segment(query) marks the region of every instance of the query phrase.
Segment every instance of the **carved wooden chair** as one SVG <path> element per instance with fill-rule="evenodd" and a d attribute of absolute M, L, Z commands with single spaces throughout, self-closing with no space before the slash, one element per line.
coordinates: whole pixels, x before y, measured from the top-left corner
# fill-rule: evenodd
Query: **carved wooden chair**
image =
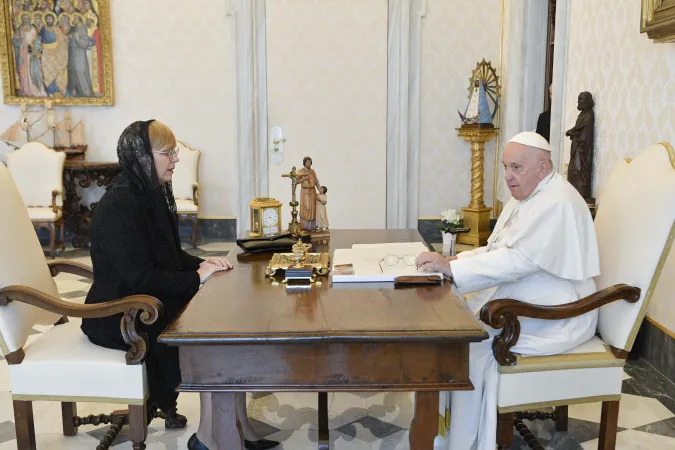
<path fill-rule="evenodd" d="M 499 363 L 497 443 L 500 449 L 510 448 L 515 420 L 516 428 L 533 449 L 542 448 L 521 420 L 554 418 L 558 430 L 567 430 L 567 405 L 602 401 L 599 448 L 605 450 L 615 448 L 624 363 L 632 347 L 675 236 L 675 153 L 669 144 L 659 144 L 647 148 L 632 160 L 621 161 L 615 165 L 607 182 L 595 220 L 602 274 L 595 279 L 599 292 L 570 304 L 555 306 L 536 306 L 509 299 L 490 301 L 481 310 L 481 320 L 495 328 L 504 330 L 493 342 L 494 355 Z M 514 354 L 509 350 L 517 343 L 520 331 L 519 316 L 548 320 L 574 317 L 599 308 L 598 333 L 594 338 L 567 353 L 553 356 L 525 356 Z M 556 406 L 554 413 L 523 411 Z"/>
<path fill-rule="evenodd" d="M 55 256 L 56 236 L 56 227 L 60 227 L 60 237 L 61 249 L 64 249 L 63 187 L 63 171 L 66 153 L 54 151 L 40 142 L 29 142 L 7 156 L 7 166 L 21 195 L 35 229 L 46 228 L 50 233 L 50 242 L 49 247 L 52 260 Z"/>
<path fill-rule="evenodd" d="M 198 167 L 200 155 L 199 150 L 193 149 L 180 142 L 176 142 L 179 149 L 179 162 L 175 168 L 172 180 L 173 192 L 177 207 L 177 212 L 179 220 L 190 220 L 192 223 L 192 232 L 191 237 L 193 246 L 196 246 L 196 240 L 198 220 L 199 205 L 198 194 L 199 189 L 198 178 Z"/>
<path fill-rule="evenodd" d="M 33 418 L 32 402 L 39 400 L 60 401 L 62 405 L 63 433 L 67 436 L 76 435 L 78 425 L 114 422 L 100 448 L 106 449 L 124 424 L 128 422 L 133 449 L 144 449 L 147 430 L 146 405 L 148 390 L 145 367 L 142 362 L 147 350 L 147 337 L 136 329 L 139 321 L 148 324 L 154 323 L 162 309 L 162 304 L 153 297 L 139 295 L 97 305 L 80 305 L 61 300 L 53 277 L 62 271 L 89 278 L 94 277 L 91 269 L 76 262 L 61 260 L 46 262 L 20 194 L 5 166 L 0 165 L 0 210 L 4 213 L 0 224 L 0 347 L 8 363 L 16 427 L 17 446 L 19 450 L 32 450 L 36 448 Z M 68 317 L 83 318 L 105 317 L 123 313 L 120 326 L 125 340 L 131 347 L 127 353 L 93 345 L 79 328 L 80 320 L 68 321 Z M 119 403 L 128 405 L 128 411 L 117 411 L 110 415 L 89 416 L 84 419 L 76 416 L 77 401 L 89 402 Z M 55 324 L 35 340 L 27 344 L 27 339 L 33 326 Z"/>

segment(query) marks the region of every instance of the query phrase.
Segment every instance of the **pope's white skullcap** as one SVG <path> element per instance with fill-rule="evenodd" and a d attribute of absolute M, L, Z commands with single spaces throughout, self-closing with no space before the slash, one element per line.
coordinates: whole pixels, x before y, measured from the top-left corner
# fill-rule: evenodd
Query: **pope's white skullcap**
<path fill-rule="evenodd" d="M 508 143 L 518 143 L 523 145 L 540 149 L 546 151 L 551 152 L 551 148 L 549 144 L 544 137 L 539 134 L 535 132 L 521 132 L 513 137 Z"/>

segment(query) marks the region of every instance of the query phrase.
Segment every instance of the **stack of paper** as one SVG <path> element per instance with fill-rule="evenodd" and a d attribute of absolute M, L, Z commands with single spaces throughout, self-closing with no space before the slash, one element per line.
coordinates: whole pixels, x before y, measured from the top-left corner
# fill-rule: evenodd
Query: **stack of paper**
<path fill-rule="evenodd" d="M 356 244 L 350 249 L 335 249 L 332 261 L 334 267 L 351 265 L 354 273 L 350 274 L 343 270 L 333 270 L 332 277 L 332 282 L 389 282 L 400 276 L 421 275 L 437 275 L 444 276 L 440 273 L 419 270 L 413 265 L 406 265 L 404 261 L 406 256 L 416 256 L 428 250 L 426 246 L 420 242 L 405 243 Z M 398 262 L 394 265 L 387 265 L 383 260 L 388 256 L 398 256 Z M 394 261 L 396 258 L 387 258 Z"/>

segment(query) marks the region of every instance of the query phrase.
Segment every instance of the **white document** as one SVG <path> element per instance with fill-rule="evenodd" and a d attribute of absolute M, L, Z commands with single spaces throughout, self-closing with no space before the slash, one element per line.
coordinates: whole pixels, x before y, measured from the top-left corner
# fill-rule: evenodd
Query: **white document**
<path fill-rule="evenodd" d="M 410 266 L 404 263 L 403 258 L 410 255 L 415 257 L 429 249 L 423 243 L 419 242 L 411 243 L 354 244 L 351 249 L 335 249 L 332 260 L 333 265 L 352 264 L 354 271 L 354 275 L 332 275 L 332 281 L 336 283 L 345 282 L 393 282 L 396 277 L 415 275 L 437 275 L 443 277 L 442 273 L 418 270 L 414 265 Z M 394 265 L 387 265 L 383 260 L 387 255 L 399 256 L 398 262 Z"/>

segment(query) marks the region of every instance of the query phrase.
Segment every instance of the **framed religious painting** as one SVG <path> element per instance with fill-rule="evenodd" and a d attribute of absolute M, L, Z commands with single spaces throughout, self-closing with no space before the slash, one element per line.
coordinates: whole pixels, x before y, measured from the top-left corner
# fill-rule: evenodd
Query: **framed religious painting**
<path fill-rule="evenodd" d="M 641 17 L 640 29 L 641 33 L 647 33 L 648 37 L 656 43 L 675 42 L 675 0 L 642 0 Z"/>
<path fill-rule="evenodd" d="M 110 0 L 1 0 L 0 5 L 0 63 L 2 67 L 2 85 L 5 104 L 42 104 L 47 98 L 55 105 L 114 105 L 112 48 L 110 14 Z"/>

